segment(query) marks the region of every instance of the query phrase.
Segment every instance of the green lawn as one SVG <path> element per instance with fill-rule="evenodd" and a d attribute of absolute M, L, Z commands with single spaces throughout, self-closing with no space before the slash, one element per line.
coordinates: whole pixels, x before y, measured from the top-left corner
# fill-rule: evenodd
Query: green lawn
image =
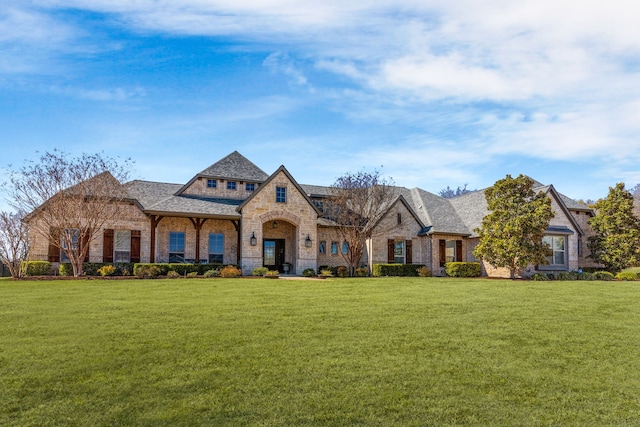
<path fill-rule="evenodd" d="M 529 282 L 520 280 L 392 279 L 341 279 L 310 281 L 251 279 L 201 279 L 105 281 L 0 281 L 0 426 L 222 425 L 455 426 L 640 426 L 640 282 Z"/>

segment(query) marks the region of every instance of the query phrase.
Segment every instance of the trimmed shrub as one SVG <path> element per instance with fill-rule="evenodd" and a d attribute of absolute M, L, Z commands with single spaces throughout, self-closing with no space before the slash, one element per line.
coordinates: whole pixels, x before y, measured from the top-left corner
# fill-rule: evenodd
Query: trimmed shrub
<path fill-rule="evenodd" d="M 454 277 L 479 277 L 481 274 L 481 268 L 479 263 L 475 262 L 449 262 L 445 264 L 445 272 L 447 276 Z"/>
<path fill-rule="evenodd" d="M 26 261 L 22 263 L 22 268 L 26 276 L 42 276 L 46 275 L 51 267 L 50 262 L 46 261 Z"/>
<path fill-rule="evenodd" d="M 349 275 L 349 271 L 347 267 L 343 266 L 339 266 L 337 269 L 337 276 L 343 278 L 348 277 Z"/>
<path fill-rule="evenodd" d="M 179 278 L 182 276 L 179 273 L 173 270 L 170 270 L 167 274 L 167 278 L 176 279 L 174 278 Z"/>
<path fill-rule="evenodd" d="M 359 267 L 361 268 L 357 268 L 355 272 L 356 277 L 368 277 L 369 275 L 369 269 L 366 267 Z"/>
<path fill-rule="evenodd" d="M 311 277 L 316 276 L 316 272 L 315 269 L 311 268 L 307 268 L 302 272 L 302 276 L 305 277 Z"/>
<path fill-rule="evenodd" d="M 373 264 L 373 276 L 379 277 L 392 276 L 411 276 L 415 277 L 418 276 L 418 269 L 425 266 L 424 265 L 410 264 Z"/>
<path fill-rule="evenodd" d="M 198 276 L 198 272 L 197 271 L 193 271 L 189 273 L 187 273 L 187 277 L 190 278 L 194 278 Z"/>
<path fill-rule="evenodd" d="M 102 277 L 115 275 L 116 271 L 116 267 L 112 265 L 103 265 L 98 271 L 99 273 Z"/>
<path fill-rule="evenodd" d="M 535 273 L 530 276 L 530 277 L 531 280 L 536 281 L 546 281 L 550 280 L 549 276 L 547 274 L 541 273 Z"/>
<path fill-rule="evenodd" d="M 628 271 L 624 271 L 616 274 L 615 278 L 618 280 L 627 281 L 632 281 L 637 280 L 637 274 L 633 272 Z"/>
<path fill-rule="evenodd" d="M 431 271 L 428 267 L 424 266 L 423 266 L 418 269 L 417 270 L 418 276 L 421 277 L 430 277 L 432 276 L 432 272 Z"/>
<path fill-rule="evenodd" d="M 252 270 L 252 275 L 255 276 L 265 276 L 268 271 L 269 271 L 267 267 L 257 267 Z"/>
<path fill-rule="evenodd" d="M 279 273 L 280 274 L 278 270 L 268 270 L 264 275 L 264 277 L 279 277 Z"/>
<path fill-rule="evenodd" d="M 585 273 L 588 274 L 592 274 L 594 280 L 598 280 L 609 281 L 613 280 L 615 276 L 610 272 L 606 271 L 597 271 L 593 273 Z M 584 272 L 583 275 L 585 274 Z"/>
<path fill-rule="evenodd" d="M 73 276 L 73 268 L 71 264 L 72 263 L 60 263 L 58 271 L 60 276 Z"/>
<path fill-rule="evenodd" d="M 220 270 L 216 269 L 211 269 L 204 272 L 203 277 L 207 278 L 216 277 L 220 277 Z"/>
<path fill-rule="evenodd" d="M 227 278 L 235 278 L 241 276 L 242 272 L 238 268 L 234 266 L 228 265 L 223 268 L 220 272 L 220 277 Z"/>
<path fill-rule="evenodd" d="M 594 274 L 589 272 L 584 272 L 578 275 L 578 280 L 586 281 L 597 280 Z"/>
<path fill-rule="evenodd" d="M 161 269 L 157 265 L 153 264 L 136 264 L 134 268 L 134 275 L 137 277 L 147 279 L 153 278 L 157 278 L 161 273 Z"/>
<path fill-rule="evenodd" d="M 578 280 L 578 273 L 576 272 L 559 272 L 556 276 L 556 280 L 565 281 L 573 281 Z"/>

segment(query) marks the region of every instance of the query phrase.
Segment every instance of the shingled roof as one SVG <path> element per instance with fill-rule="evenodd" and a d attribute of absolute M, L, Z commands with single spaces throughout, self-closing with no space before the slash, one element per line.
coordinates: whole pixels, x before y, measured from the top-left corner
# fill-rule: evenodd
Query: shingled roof
<path fill-rule="evenodd" d="M 269 175 L 259 168 L 253 163 L 243 156 L 236 150 L 222 159 L 200 172 L 197 176 L 210 178 L 231 179 L 242 181 L 257 182 L 262 182 L 269 178 Z"/>

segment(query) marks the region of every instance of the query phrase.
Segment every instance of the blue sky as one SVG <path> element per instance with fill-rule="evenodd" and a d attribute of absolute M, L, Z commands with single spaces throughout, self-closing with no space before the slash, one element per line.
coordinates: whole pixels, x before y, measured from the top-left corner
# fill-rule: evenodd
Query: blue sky
<path fill-rule="evenodd" d="M 236 149 L 270 174 L 283 164 L 301 184 L 329 185 L 345 171 L 377 169 L 403 187 L 419 187 L 435 193 L 446 186 L 484 188 L 507 175 L 526 174 L 576 199 L 605 197 L 609 186 L 624 181 L 629 188 L 640 182 L 640 5 L 636 0 L 599 2 L 531 0 L 507 1 L 444 0 L 350 1 L 259 0 L 5 0 L 0 11 L 0 168 L 15 166 L 57 147 L 73 154 L 101 152 L 135 160 L 134 178 L 180 183 Z"/>

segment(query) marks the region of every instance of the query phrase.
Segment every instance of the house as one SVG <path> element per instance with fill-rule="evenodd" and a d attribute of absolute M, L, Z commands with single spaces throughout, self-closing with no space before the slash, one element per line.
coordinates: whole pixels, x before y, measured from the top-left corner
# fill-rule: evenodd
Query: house
<path fill-rule="evenodd" d="M 250 274 L 254 268 L 263 266 L 282 271 L 286 264 L 295 275 L 308 268 L 317 269 L 321 266 L 346 265 L 340 253 L 348 248 L 339 238 L 333 223 L 323 216 L 322 205 L 330 196 L 329 187 L 299 184 L 283 165 L 269 175 L 239 153 L 235 151 L 195 175 L 185 185 L 136 180 L 124 184 L 128 194 L 126 213 L 100 232 L 100 237 L 90 242 L 89 262 L 190 262 L 240 265 L 244 274 Z M 483 190 L 468 193 L 449 200 L 419 188 L 394 187 L 396 198 L 377 226 L 380 231 L 367 242 L 362 264 L 370 266 L 379 263 L 425 264 L 437 275 L 444 275 L 444 263 L 451 261 L 477 261 L 471 252 L 478 243 L 477 227 L 488 212 Z M 555 216 L 551 221 L 545 238 L 553 247 L 549 265 L 531 267 L 526 273 L 542 270 L 568 271 L 589 265 L 584 241 L 590 232 L 587 221 L 594 214 L 588 207 L 561 194 L 553 186 L 536 183 L 536 190 L 545 192 L 551 199 Z M 35 232 L 31 237 L 31 258 L 60 262 L 60 250 Z M 508 277 L 508 272 L 483 264 L 483 274 Z"/>

